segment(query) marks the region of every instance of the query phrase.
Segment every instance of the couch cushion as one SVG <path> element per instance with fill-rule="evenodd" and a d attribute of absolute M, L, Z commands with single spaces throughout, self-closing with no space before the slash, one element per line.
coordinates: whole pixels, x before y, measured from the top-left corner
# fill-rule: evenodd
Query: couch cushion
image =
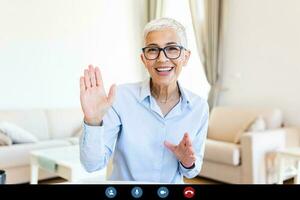
<path fill-rule="evenodd" d="M 47 110 L 46 112 L 48 120 L 48 124 L 51 137 L 52 138 L 64 138 L 73 136 L 76 132 L 81 129 L 82 124 L 83 120 L 83 114 L 81 109 L 79 108 L 71 108 L 69 109 L 55 109 Z"/>
<path fill-rule="evenodd" d="M 13 123 L 22 128 L 28 131 L 34 135 L 40 140 L 45 140 L 50 138 L 48 131 L 47 120 L 46 116 L 43 110 L 36 109 L 33 109 L 29 110 L 21 110 L 1 111 L 0 114 L 0 121 L 5 121 Z"/>
<path fill-rule="evenodd" d="M 228 142 L 239 143 L 240 141 L 241 134 L 247 131 L 247 130 L 255 120 L 259 117 L 263 119 L 265 123 L 266 129 L 274 129 L 282 127 L 283 122 L 281 110 L 274 108 L 266 108 L 248 107 L 228 106 L 226 107 L 215 107 L 211 112 L 208 130 L 208 138 Z"/>
<path fill-rule="evenodd" d="M 41 141 L 37 143 L 19 144 L 8 146 L 4 146 L 0 147 L 0 168 L 5 168 L 21 166 L 30 164 L 30 151 L 40 149 L 56 147 L 59 147 L 71 145 L 71 142 L 70 142 L 66 140 L 48 140 L 46 141 Z"/>
<path fill-rule="evenodd" d="M 73 145 L 79 145 L 79 137 L 71 137 L 69 138 L 64 139 L 68 141 Z"/>
<path fill-rule="evenodd" d="M 13 143 L 30 143 L 37 142 L 38 140 L 34 135 L 27 131 L 17 126 L 16 124 L 4 121 L 1 121 L 0 124 L 0 133 L 2 133 L 6 135 L 12 139 Z"/>
<path fill-rule="evenodd" d="M 204 159 L 207 160 L 216 162 L 235 166 L 240 165 L 240 156 L 241 154 L 240 149 L 240 145 L 235 144 L 226 142 L 207 139 L 205 144 L 205 148 Z"/>
<path fill-rule="evenodd" d="M 217 107 L 212 110 L 209 121 L 208 132 L 208 138 L 226 142 L 239 143 L 241 134 L 245 131 L 256 118 L 257 114 L 244 109 L 237 108 L 231 107 Z"/>

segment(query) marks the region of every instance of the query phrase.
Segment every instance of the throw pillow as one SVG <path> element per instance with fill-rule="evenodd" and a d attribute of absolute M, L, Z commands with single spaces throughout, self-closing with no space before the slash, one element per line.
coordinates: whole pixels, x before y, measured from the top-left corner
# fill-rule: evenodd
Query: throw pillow
<path fill-rule="evenodd" d="M 274 129 L 281 128 L 283 123 L 283 115 L 281 110 L 279 109 L 265 109 L 261 114 L 261 115 L 264 119 L 266 124 L 266 129 Z"/>
<path fill-rule="evenodd" d="M 83 131 L 83 129 L 84 128 L 80 127 L 74 132 L 75 133 L 71 135 L 74 137 L 80 137 Z"/>
<path fill-rule="evenodd" d="M 10 122 L 9 122 L 4 121 L 0 122 L 0 131 L 6 135 L 11 138 L 13 143 L 26 143 L 37 142 L 38 140 L 34 135 L 27 131 Z"/>
<path fill-rule="evenodd" d="M 8 146 L 12 144 L 12 142 L 11 138 L 4 134 L 0 131 L 0 146 Z"/>
<path fill-rule="evenodd" d="M 266 129 L 266 123 L 262 116 L 258 116 L 260 117 L 257 117 L 255 121 L 251 124 L 247 130 L 247 132 L 256 132 L 265 131 Z"/>

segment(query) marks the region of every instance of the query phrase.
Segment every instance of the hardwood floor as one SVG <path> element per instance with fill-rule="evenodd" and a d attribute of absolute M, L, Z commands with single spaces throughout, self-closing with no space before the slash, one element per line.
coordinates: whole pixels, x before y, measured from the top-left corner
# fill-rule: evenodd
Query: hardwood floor
<path fill-rule="evenodd" d="M 184 178 L 184 182 L 186 183 L 197 184 L 222 184 L 222 183 L 209 179 L 208 179 L 201 177 L 198 176 L 192 179 L 188 179 Z"/>
<path fill-rule="evenodd" d="M 201 177 L 196 177 L 192 179 L 188 179 L 184 178 L 184 182 L 186 183 L 195 184 L 220 184 L 222 183 L 212 180 Z M 39 184 L 55 184 L 67 182 L 68 181 L 62 178 L 58 177 L 56 178 L 55 178 L 39 181 Z"/>
<path fill-rule="evenodd" d="M 38 184 L 55 184 L 67 182 L 67 180 L 59 177 L 55 178 L 49 179 L 39 181 Z"/>
<path fill-rule="evenodd" d="M 219 182 L 214 180 L 208 179 L 201 177 L 196 177 L 192 179 L 188 179 L 184 178 L 184 182 L 186 183 L 195 184 L 227 184 L 225 183 Z M 55 184 L 67 182 L 68 181 L 62 178 L 57 177 L 57 178 L 50 179 L 39 181 L 39 184 Z M 283 182 L 285 183 L 283 184 L 292 184 L 294 183 L 294 179 L 292 178 Z"/>

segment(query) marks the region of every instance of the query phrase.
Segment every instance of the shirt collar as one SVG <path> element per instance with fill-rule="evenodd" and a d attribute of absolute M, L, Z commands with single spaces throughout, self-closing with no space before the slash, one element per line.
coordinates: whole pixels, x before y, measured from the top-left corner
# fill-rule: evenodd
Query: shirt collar
<path fill-rule="evenodd" d="M 146 80 L 142 82 L 140 88 L 140 92 L 139 101 L 142 102 L 145 98 L 149 96 L 149 97 L 151 96 L 150 87 L 150 79 L 146 79 Z"/>
<path fill-rule="evenodd" d="M 146 100 L 144 99 L 151 96 L 150 87 L 150 82 L 151 78 L 149 78 L 142 82 L 141 81 L 140 91 L 139 102 Z M 192 106 L 192 103 L 189 95 L 187 91 L 181 85 L 177 80 L 177 82 L 181 94 L 182 102 L 185 104 L 189 106 Z"/>

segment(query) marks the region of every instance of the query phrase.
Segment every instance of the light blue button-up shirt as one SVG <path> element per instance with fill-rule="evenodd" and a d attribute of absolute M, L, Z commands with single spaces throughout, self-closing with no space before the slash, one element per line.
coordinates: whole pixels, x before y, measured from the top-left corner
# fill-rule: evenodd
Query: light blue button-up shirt
<path fill-rule="evenodd" d="M 126 84 L 118 86 L 117 93 L 114 104 L 103 118 L 103 124 L 98 126 L 89 126 L 83 122 L 83 133 L 80 139 L 80 156 L 81 162 L 87 171 L 91 172 L 104 168 L 113 154 L 113 169 L 110 180 L 174 183 L 183 183 L 183 177 L 192 178 L 198 175 L 200 171 L 202 163 L 204 151 L 204 144 L 206 139 L 209 113 L 208 105 L 205 100 L 183 88 L 178 84 L 181 94 L 180 102 L 164 117 L 154 98 L 150 94 L 150 81 L 148 80 L 140 83 Z M 196 156 L 195 166 L 191 169 L 186 169 L 179 161 L 173 153 L 164 146 L 165 140 L 177 145 L 182 139 L 185 132 L 189 133 Z"/>

